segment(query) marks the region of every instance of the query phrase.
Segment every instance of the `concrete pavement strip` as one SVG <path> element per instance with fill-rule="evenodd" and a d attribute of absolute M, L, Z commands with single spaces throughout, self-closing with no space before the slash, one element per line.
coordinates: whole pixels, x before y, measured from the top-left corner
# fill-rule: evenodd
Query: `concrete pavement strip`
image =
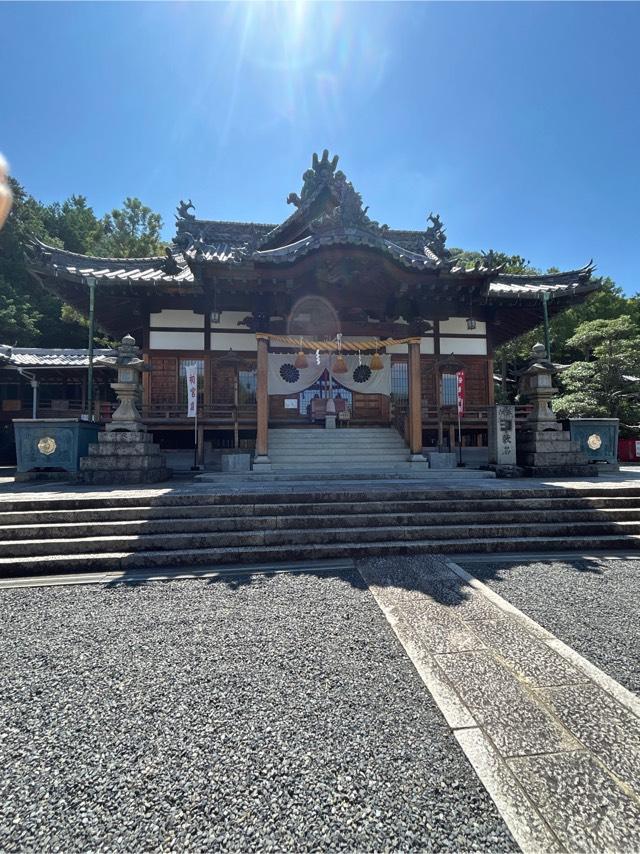
<path fill-rule="evenodd" d="M 449 559 L 423 555 L 418 558 L 374 559 L 362 562 L 359 568 L 371 591 L 520 847 L 527 854 L 551 851 L 638 852 L 640 844 L 640 699 Z"/>

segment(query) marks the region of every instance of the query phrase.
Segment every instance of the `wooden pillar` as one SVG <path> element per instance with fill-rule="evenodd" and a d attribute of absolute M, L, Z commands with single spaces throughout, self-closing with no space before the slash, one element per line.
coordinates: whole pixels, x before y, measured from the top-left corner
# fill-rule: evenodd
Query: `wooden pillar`
<path fill-rule="evenodd" d="M 409 399 L 409 424 L 410 450 L 412 456 L 421 455 L 422 451 L 421 371 L 420 366 L 420 342 L 418 338 L 409 342 L 408 347 Z"/>
<path fill-rule="evenodd" d="M 239 449 L 239 367 L 237 364 L 234 368 L 234 399 L 233 410 L 234 432 L 234 449 Z"/>
<path fill-rule="evenodd" d="M 268 338 L 262 336 L 258 332 L 257 337 L 257 366 L 256 389 L 257 417 L 257 430 L 254 466 L 263 470 L 271 467 L 268 455 L 268 418 L 269 410 L 268 387 Z"/>
<path fill-rule="evenodd" d="M 199 423 L 197 433 L 197 466 L 204 466 L 205 462 L 204 439 L 204 427 Z"/>

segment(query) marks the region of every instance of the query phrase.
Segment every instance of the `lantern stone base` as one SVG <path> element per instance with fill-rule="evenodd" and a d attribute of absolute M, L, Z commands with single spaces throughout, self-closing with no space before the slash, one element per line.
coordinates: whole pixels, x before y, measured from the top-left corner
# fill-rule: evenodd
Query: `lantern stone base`
<path fill-rule="evenodd" d="M 525 476 L 570 476 L 598 475 L 595 467 L 589 464 L 585 455 L 581 452 L 579 443 L 571 440 L 569 432 L 553 427 L 552 429 L 536 430 L 524 430 L 518 435 L 517 454 L 518 465 L 523 468 Z"/>
<path fill-rule="evenodd" d="M 153 440 L 153 436 L 143 430 L 128 432 L 112 430 L 98 434 L 98 442 L 89 446 L 88 456 L 83 457 L 80 462 L 81 478 L 87 484 L 137 484 L 158 482 L 168 479 L 171 473 L 166 464 L 166 459 L 159 446 Z"/>

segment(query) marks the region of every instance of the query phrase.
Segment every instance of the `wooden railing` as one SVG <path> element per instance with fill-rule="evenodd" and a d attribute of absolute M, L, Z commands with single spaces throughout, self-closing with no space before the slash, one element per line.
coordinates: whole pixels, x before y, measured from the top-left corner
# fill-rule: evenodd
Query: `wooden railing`
<path fill-rule="evenodd" d="M 423 401 L 422 408 L 422 418 L 423 424 L 430 423 L 437 423 L 439 418 L 446 422 L 457 421 L 457 410 L 455 405 L 451 406 L 443 406 L 438 411 L 438 407 L 428 404 Z M 487 424 L 488 412 L 493 407 L 485 406 L 467 406 L 461 419 L 462 423 L 468 425 L 473 422 L 483 424 Z M 525 419 L 531 410 L 531 406 L 523 405 L 516 405 L 515 410 L 516 423 L 519 424 Z"/>
<path fill-rule="evenodd" d="M 198 408 L 198 418 L 203 422 L 219 425 L 227 424 L 232 426 L 236 423 L 243 424 L 256 424 L 256 404 L 244 404 L 236 407 L 232 404 L 201 404 Z M 150 422 L 182 421 L 190 423 L 194 420 L 187 416 L 186 404 L 180 403 L 162 403 L 143 406 L 140 409 L 143 419 Z"/>

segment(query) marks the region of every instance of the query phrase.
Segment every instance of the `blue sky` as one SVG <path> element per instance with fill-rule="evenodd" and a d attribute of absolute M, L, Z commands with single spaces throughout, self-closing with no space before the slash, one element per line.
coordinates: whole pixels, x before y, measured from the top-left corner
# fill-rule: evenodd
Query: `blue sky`
<path fill-rule="evenodd" d="M 180 199 L 192 198 L 200 217 L 279 222 L 291 212 L 285 201 L 290 190 L 298 192 L 313 151 L 329 148 L 370 207 L 369 215 L 393 227 L 423 229 L 429 210 L 441 213 L 452 246 L 520 253 L 537 266 L 577 267 L 594 257 L 600 274 L 609 275 L 630 294 L 640 291 L 638 251 L 640 232 L 640 4 L 626 3 L 292 3 L 184 3 L 0 4 L 4 78 L 0 90 L 0 145 L 19 180 L 42 201 L 61 200 L 73 193 L 84 193 L 99 215 L 133 194 L 163 214 L 166 238 L 172 237 L 175 206 Z"/>

